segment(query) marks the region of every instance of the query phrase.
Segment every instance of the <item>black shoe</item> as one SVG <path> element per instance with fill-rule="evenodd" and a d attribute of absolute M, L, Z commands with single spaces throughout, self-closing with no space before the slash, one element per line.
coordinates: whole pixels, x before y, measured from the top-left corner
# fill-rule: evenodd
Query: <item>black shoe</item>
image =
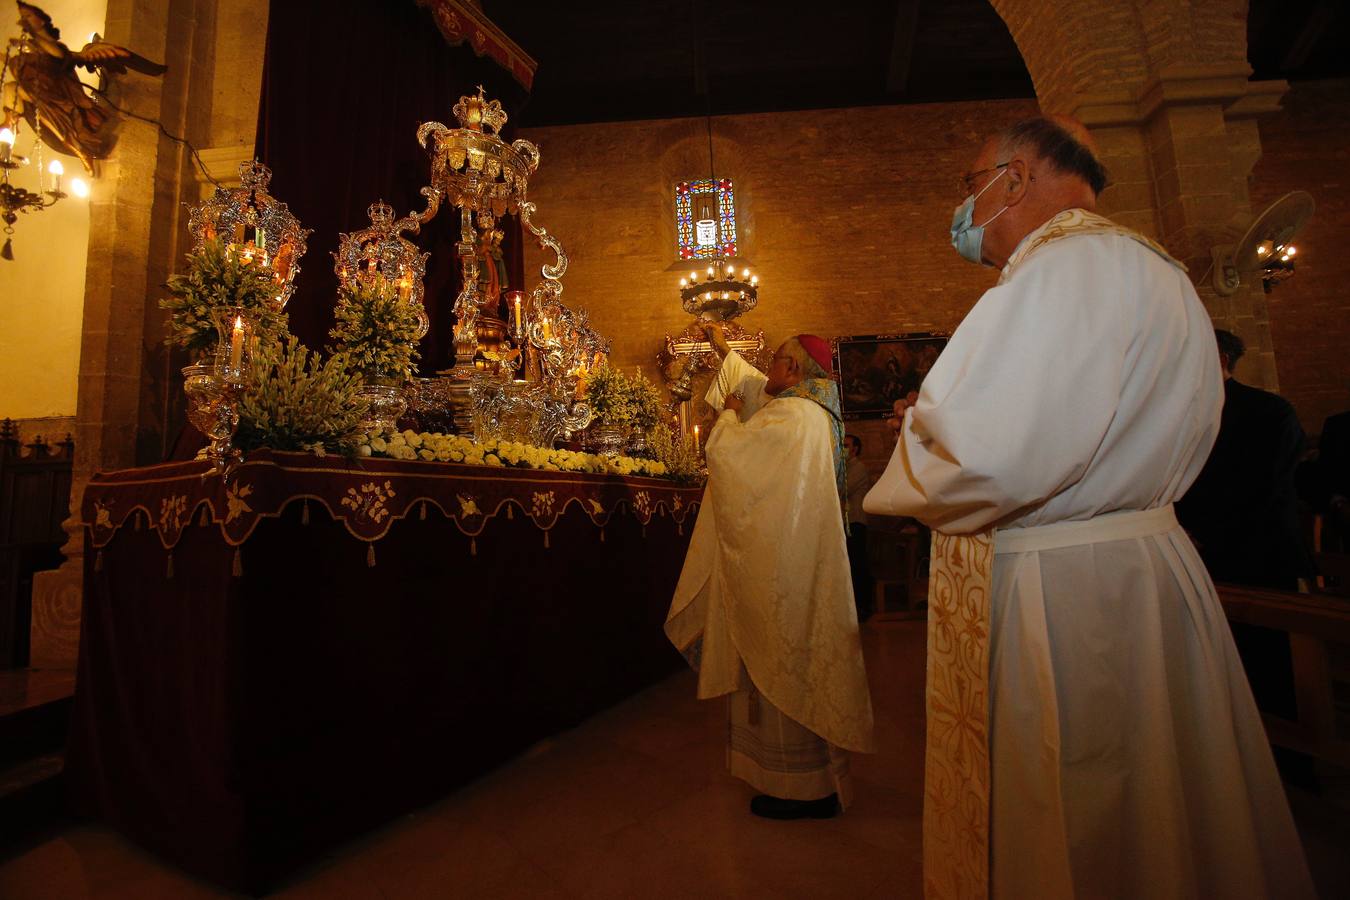
<path fill-rule="evenodd" d="M 836 793 L 827 797 L 810 801 L 784 799 L 766 795 L 758 795 L 751 800 L 750 809 L 753 814 L 760 817 L 779 820 L 787 820 L 805 818 L 825 819 L 835 817 L 839 811 L 839 805 Z"/>

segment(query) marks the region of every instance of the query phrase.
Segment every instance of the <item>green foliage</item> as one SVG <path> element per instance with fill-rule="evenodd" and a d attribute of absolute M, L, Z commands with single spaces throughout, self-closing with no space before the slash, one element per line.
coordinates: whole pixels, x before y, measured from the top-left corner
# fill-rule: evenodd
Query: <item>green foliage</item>
<path fill-rule="evenodd" d="M 693 483 L 701 477 L 699 461 L 693 450 L 691 442 L 682 434 L 677 435 L 667 423 L 659 422 L 648 432 L 648 443 L 653 459 L 665 464 L 667 477 L 683 483 Z"/>
<path fill-rule="evenodd" d="M 370 284 L 354 278 L 343 290 L 335 309 L 335 325 L 329 334 L 336 342 L 335 349 L 346 357 L 348 365 L 366 378 L 392 378 L 404 381 L 411 379 L 413 367 L 418 355 L 416 350 L 418 318 L 412 304 L 401 300 L 393 283 L 381 278 Z"/>
<path fill-rule="evenodd" d="M 340 354 L 323 361 L 319 355 L 310 351 L 293 336 L 288 336 L 286 343 L 262 341 L 254 353 L 252 369 L 240 403 L 240 420 L 236 444 L 246 451 L 262 447 L 291 451 L 305 450 L 354 454 L 362 436 L 359 425 L 368 405 L 357 393 L 363 384 L 359 374 L 349 368 Z"/>
<path fill-rule="evenodd" d="M 612 367 L 606 363 L 588 376 L 586 388 L 586 396 L 598 424 L 622 427 L 634 426 L 635 411 L 629 380 L 619 369 Z"/>
<path fill-rule="evenodd" d="M 663 419 L 664 407 L 659 389 L 638 370 L 632 378 L 627 379 L 630 403 L 632 410 L 632 426 L 647 434 Z"/>
<path fill-rule="evenodd" d="M 227 251 L 223 242 L 217 239 L 205 242 L 187 255 L 187 273 L 172 275 L 165 285 L 171 296 L 159 302 L 160 307 L 170 313 L 169 332 L 165 343 L 180 345 L 195 355 L 208 354 L 215 349 L 218 339 L 213 315 L 222 309 L 241 308 L 252 318 L 260 334 L 279 334 L 285 331 L 288 317 L 277 308 L 278 285 L 271 271 Z"/>

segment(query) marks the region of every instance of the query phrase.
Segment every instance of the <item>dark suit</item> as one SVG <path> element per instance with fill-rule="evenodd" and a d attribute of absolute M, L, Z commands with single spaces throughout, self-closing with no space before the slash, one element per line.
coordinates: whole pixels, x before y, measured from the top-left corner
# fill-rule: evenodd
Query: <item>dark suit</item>
<path fill-rule="evenodd" d="M 1196 542 L 1201 555 L 1215 581 L 1289 590 L 1296 589 L 1298 577 L 1310 577 L 1314 572 L 1310 549 L 1306 546 L 1299 523 L 1295 471 L 1308 443 L 1291 404 L 1278 395 L 1242 384 L 1230 377 L 1225 383 L 1225 399 L 1219 433 L 1209 459 L 1192 487 L 1177 505 L 1178 518 Z"/>
<path fill-rule="evenodd" d="M 1285 590 L 1297 590 L 1297 578 L 1312 576 L 1314 567 L 1299 526 L 1295 471 L 1308 443 L 1290 403 L 1276 394 L 1244 385 L 1230 377 L 1225 381 L 1225 398 L 1219 433 L 1206 465 L 1176 509 L 1180 522 L 1191 535 L 1214 581 Z M 1290 719 L 1296 715 L 1289 635 L 1269 628 L 1233 623 L 1232 632 L 1259 708 Z"/>
<path fill-rule="evenodd" d="M 1323 549 L 1330 552 L 1350 552 L 1350 528 L 1346 528 L 1346 511 L 1334 509 L 1333 505 L 1350 501 L 1350 411 L 1327 417 L 1318 444 L 1318 459 L 1307 467 L 1305 497 L 1314 510 L 1324 516 Z"/>

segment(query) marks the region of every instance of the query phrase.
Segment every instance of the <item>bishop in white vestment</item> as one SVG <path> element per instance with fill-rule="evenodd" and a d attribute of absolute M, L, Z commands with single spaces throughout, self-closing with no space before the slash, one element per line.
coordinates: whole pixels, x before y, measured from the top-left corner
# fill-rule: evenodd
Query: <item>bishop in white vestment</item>
<path fill-rule="evenodd" d="M 935 529 L 930 613 L 924 888 L 929 897 L 1064 898 L 1257 898 L 1313 896 L 1309 874 L 1259 716 L 1210 578 L 1171 509 L 1202 468 L 1216 435 L 1223 391 L 1211 324 L 1183 267 L 1151 241 L 1090 212 L 1105 175 L 1087 149 L 1060 125 L 1041 119 L 1017 126 L 987 143 L 966 183 L 972 197 L 957 210 L 952 239 L 965 258 L 1002 266 L 1002 278 L 971 310 L 924 381 L 915 405 L 903 411 L 895 454 L 864 506 L 871 513 L 913 516 Z"/>
<path fill-rule="evenodd" d="M 714 326 L 709 334 L 725 358 L 707 400 L 720 414 L 705 447 L 710 478 L 666 625 L 667 635 L 697 670 L 700 699 L 730 695 L 728 764 L 731 772 L 763 793 L 752 802 L 753 813 L 773 818 L 828 817 L 850 801 L 847 751 L 872 751 L 872 714 L 851 586 L 840 491 L 844 460 L 837 385 L 827 377 L 829 350 L 824 340 L 803 334 L 781 346 L 766 377 L 729 349 Z"/>

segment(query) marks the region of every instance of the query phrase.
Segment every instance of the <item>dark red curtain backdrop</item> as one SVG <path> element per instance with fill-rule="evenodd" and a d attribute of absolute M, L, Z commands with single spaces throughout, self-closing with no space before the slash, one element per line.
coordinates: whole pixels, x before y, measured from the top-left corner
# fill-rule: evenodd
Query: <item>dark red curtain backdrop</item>
<path fill-rule="evenodd" d="M 401 215 L 426 205 L 418 190 L 429 182 L 429 161 L 414 137 L 420 123 L 432 120 L 457 128 L 451 109 L 457 100 L 480 84 L 514 116 L 528 98 L 524 88 L 491 60 L 477 57 L 467 44 L 453 48 L 445 42 L 428 13 L 410 0 L 271 0 L 256 154 L 273 172 L 271 194 L 287 203 L 305 227 L 313 229 L 288 309 L 291 331 L 312 349 L 327 346 L 336 289 L 332 255 L 340 233 L 367 227 L 366 207 L 382 198 Z M 459 230 L 456 211 L 444 209 L 414 241 L 431 255 L 426 270 L 426 301 L 432 328 L 420 346 L 422 375 L 451 365 L 452 306 L 459 288 L 454 245 Z M 508 216 L 504 248 L 513 289 L 524 287 L 519 222 Z M 510 141 L 513 125 L 509 121 L 504 137 Z"/>

